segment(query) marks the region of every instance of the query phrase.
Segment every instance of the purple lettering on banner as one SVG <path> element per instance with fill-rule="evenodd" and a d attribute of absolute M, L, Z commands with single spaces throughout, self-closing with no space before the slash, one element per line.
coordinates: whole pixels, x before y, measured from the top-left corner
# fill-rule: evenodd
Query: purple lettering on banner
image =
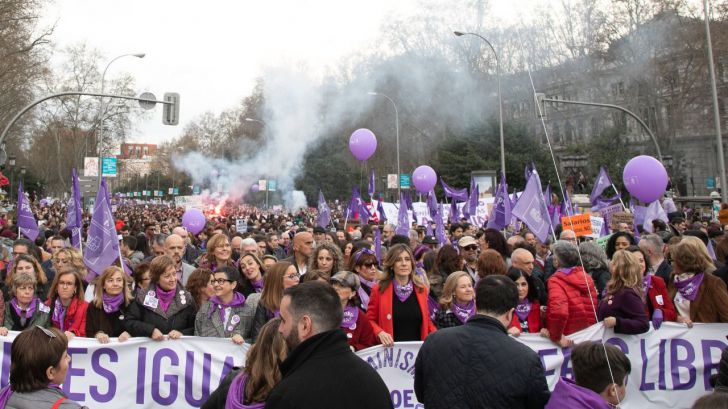
<path fill-rule="evenodd" d="M 402 400 L 401 393 L 399 390 L 394 390 L 390 392 L 393 405 L 393 408 L 397 408 L 401 407 Z"/>
<path fill-rule="evenodd" d="M 103 403 L 111 401 L 115 397 L 117 384 L 115 375 L 109 370 L 101 366 L 100 359 L 102 355 L 109 355 L 109 362 L 118 362 L 118 355 L 116 351 L 110 348 L 101 348 L 93 352 L 91 362 L 94 372 L 108 380 L 108 389 L 106 394 L 100 394 L 98 385 L 91 385 L 89 391 L 92 398 L 95 401 Z"/>
<path fill-rule="evenodd" d="M 686 340 L 677 338 L 671 340 L 670 345 L 671 374 L 672 378 L 672 385 L 674 390 L 689 390 L 696 384 L 696 374 L 697 370 L 693 364 L 695 360 L 695 352 L 691 343 Z M 687 368 L 689 377 L 687 381 L 682 383 L 680 379 L 680 368 Z M 683 347 L 688 355 L 683 359 L 678 358 L 679 347 Z"/>
<path fill-rule="evenodd" d="M 72 348 L 68 347 L 68 355 L 72 358 L 69 364 L 67 373 L 66 378 L 62 386 L 64 392 L 68 399 L 75 401 L 85 401 L 87 396 L 83 393 L 74 393 L 70 391 L 72 382 L 71 383 L 72 377 L 77 376 L 83 378 L 85 375 L 85 369 L 81 368 L 73 368 L 73 355 L 84 355 L 88 352 L 87 348 Z"/>
<path fill-rule="evenodd" d="M 640 384 L 640 388 L 639 386 L 640 391 L 648 391 L 655 390 L 655 382 L 646 382 L 648 362 L 646 347 L 646 340 L 641 338 L 640 344 L 642 363 L 642 374 Z"/>
<path fill-rule="evenodd" d="M 537 351 L 538 354 L 545 372 L 544 373 L 546 377 L 551 376 L 555 374 L 555 370 L 546 370 L 547 366 L 545 362 L 545 357 L 549 355 L 557 355 L 558 353 L 558 349 L 554 348 L 550 348 L 552 349 L 546 349 Z"/>
<path fill-rule="evenodd" d="M 152 391 L 151 389 L 152 399 L 158 404 L 167 406 L 171 405 L 176 401 L 178 392 L 178 380 L 176 375 L 166 374 L 163 376 L 163 380 L 169 384 L 169 395 L 166 397 L 161 396 L 160 389 L 161 379 L 161 361 L 165 358 L 169 358 L 171 366 L 179 366 L 179 359 L 176 353 L 172 350 L 168 348 L 162 348 L 155 353 L 152 359 Z"/>
<path fill-rule="evenodd" d="M 145 396 L 145 392 L 144 387 L 146 383 L 145 379 L 146 371 L 146 353 L 147 349 L 144 347 L 140 347 L 138 351 L 137 371 L 136 402 L 138 404 L 144 404 Z"/>
<path fill-rule="evenodd" d="M 374 363 L 374 359 L 370 356 L 371 357 L 367 357 L 367 362 L 373 369 L 377 370 L 378 368 L 375 362 Z"/>
<path fill-rule="evenodd" d="M 202 388 L 202 395 L 200 399 L 195 399 L 193 393 L 196 388 L 194 380 L 195 355 L 193 351 L 187 351 L 186 355 L 185 374 L 185 399 L 192 407 L 199 407 L 206 401 L 210 394 L 210 386 L 211 364 L 212 358 L 211 354 L 205 353 L 203 355 L 203 363 L 202 380 L 201 384 Z"/>
<path fill-rule="evenodd" d="M 702 340 L 701 344 L 704 366 L 703 374 L 704 382 L 704 387 L 707 392 L 713 389 L 710 385 L 709 381 L 713 371 L 718 369 L 722 352 L 727 346 L 725 343 L 717 340 Z M 717 359 L 713 359 L 712 351 L 713 349 L 717 350 Z"/>
<path fill-rule="evenodd" d="M 393 361 L 394 355 L 394 348 L 385 348 L 384 351 L 384 365 L 389 367 L 393 367 L 394 365 L 394 359 Z"/>
<path fill-rule="evenodd" d="M 659 390 L 666 390 L 666 381 L 665 360 L 666 362 L 665 352 L 667 340 L 662 339 L 659 344 L 658 353 L 659 363 L 658 382 L 658 386 Z"/>
<path fill-rule="evenodd" d="M 410 351 L 409 351 L 404 354 L 404 359 L 402 363 L 401 365 L 400 363 L 400 369 L 406 371 L 412 376 L 414 376 L 414 365 L 410 365 L 410 361 L 414 361 L 416 357 L 414 353 Z"/>
<path fill-rule="evenodd" d="M 4 387 L 9 384 L 10 361 L 11 357 L 11 350 L 12 342 L 3 342 L 3 354 L 2 369 L 2 373 L 0 379 L 0 387 Z"/>
<path fill-rule="evenodd" d="M 403 407 L 406 408 L 414 408 L 415 406 L 416 399 L 412 399 L 414 394 L 413 390 L 404 390 L 403 393 L 404 398 L 403 401 Z"/>
<path fill-rule="evenodd" d="M 218 384 L 222 383 L 222 381 L 232 369 L 234 366 L 234 358 L 230 356 L 226 356 L 224 361 L 221 378 L 220 379 L 218 383 Z"/>
<path fill-rule="evenodd" d="M 562 348 L 562 352 L 564 357 L 561 367 L 560 374 L 561 377 L 565 377 L 574 380 L 573 370 L 570 364 L 570 360 L 571 348 Z"/>
<path fill-rule="evenodd" d="M 615 337 L 609 339 L 605 342 L 611 344 L 620 348 L 622 352 L 626 355 L 629 355 L 629 349 L 627 345 L 622 339 Z"/>

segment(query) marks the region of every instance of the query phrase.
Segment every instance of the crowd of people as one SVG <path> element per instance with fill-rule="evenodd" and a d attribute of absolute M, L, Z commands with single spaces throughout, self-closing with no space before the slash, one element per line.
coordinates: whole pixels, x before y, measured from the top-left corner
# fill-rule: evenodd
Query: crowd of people
<path fill-rule="evenodd" d="M 312 210 L 294 214 L 263 212 L 253 207 L 228 205 L 208 217 L 207 227 L 195 235 L 181 225 L 182 208 L 158 205 L 119 205 L 114 209 L 122 259 L 96 276 L 87 272 L 80 249 L 71 246 L 61 213 L 65 210 L 58 204 L 34 207 L 42 230 L 35 242 L 19 237 L 8 214 L 0 214 L 0 236 L 15 240 L 2 259 L 5 267 L 0 274 L 0 336 L 23 330 L 13 343 L 10 383 L 0 394 L 11 408 L 20 399 L 54 404 L 65 395 L 58 389 L 68 365 L 67 342 L 75 337 L 95 338 L 99 343 L 122 342 L 137 336 L 167 343 L 186 335 L 225 338 L 236 344 L 251 343 L 245 368 L 231 372 L 202 407 L 207 408 L 288 408 L 323 407 L 318 395 L 336 395 L 334 407 L 379 408 L 393 405 L 385 385 L 370 367 L 350 353 L 377 345 L 389 346 L 402 341 L 425 341 L 416 362 L 415 393 L 425 407 L 608 407 L 622 401 L 631 364 L 619 349 L 593 342 L 576 345 L 571 354 L 575 380 L 562 379 L 550 394 L 538 355 L 512 338 L 525 333 L 539 334 L 562 347 L 575 346 L 570 335 L 598 322 L 620 334 L 641 334 L 668 321 L 684 324 L 728 322 L 728 237 L 719 224 L 696 221 L 690 225 L 679 215 L 668 225 L 656 224 L 655 232 L 635 237 L 630 226 L 612 233 L 605 248 L 558 225 L 554 239 L 543 242 L 526 229 L 516 233 L 478 227 L 465 221 L 448 224 L 444 243 L 414 224 L 407 235 L 397 235 L 393 225 L 335 220 L 327 229 L 316 225 Z M 53 347 L 26 363 L 23 349 L 43 338 L 50 338 Z M 366 393 L 352 392 L 351 384 L 357 384 Z M 81 407 L 65 399 L 61 407 Z M 19 374 L 36 365 L 39 371 Z"/>

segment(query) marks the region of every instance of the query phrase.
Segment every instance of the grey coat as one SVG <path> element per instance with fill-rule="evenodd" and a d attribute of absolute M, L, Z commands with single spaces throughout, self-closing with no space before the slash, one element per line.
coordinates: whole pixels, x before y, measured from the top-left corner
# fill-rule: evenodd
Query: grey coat
<path fill-rule="evenodd" d="M 57 400 L 65 396 L 61 390 L 53 388 L 46 388 L 28 393 L 19 393 L 13 392 L 6 404 L 5 409 L 28 409 L 51 408 Z M 60 409 L 87 409 L 89 408 L 66 398 L 58 407 Z"/>
<path fill-rule="evenodd" d="M 194 272 L 196 268 L 192 265 L 188 264 L 183 261 L 181 264 L 182 264 L 182 275 L 181 280 L 182 286 L 186 286 L 188 280 L 190 275 Z"/>
<path fill-rule="evenodd" d="M 26 326 L 21 326 L 20 318 L 15 311 L 9 301 L 5 303 L 5 313 L 3 326 L 9 330 L 14 331 L 21 331 L 36 325 L 46 328 L 50 327 L 50 308 L 46 306 L 38 298 L 35 311 L 34 312 L 30 319 L 26 320 Z"/>
<path fill-rule="evenodd" d="M 210 301 L 205 301 L 197 313 L 195 323 L 195 336 L 209 337 L 230 338 L 236 334 L 241 335 L 246 342 L 246 328 L 249 330 L 255 310 L 246 299 L 244 305 L 232 307 L 226 323 L 221 322 L 220 312 Z"/>

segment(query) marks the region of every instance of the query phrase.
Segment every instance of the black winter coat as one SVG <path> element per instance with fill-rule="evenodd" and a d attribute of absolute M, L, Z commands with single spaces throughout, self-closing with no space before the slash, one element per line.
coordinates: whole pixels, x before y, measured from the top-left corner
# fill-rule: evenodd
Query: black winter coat
<path fill-rule="evenodd" d="M 538 356 L 533 350 L 509 337 L 504 326 L 496 319 L 482 315 L 474 315 L 463 325 L 438 331 L 429 335 L 424 342 L 416 359 L 414 386 L 417 398 L 428 409 L 488 408 L 493 409 L 543 408 L 550 396 L 542 365 Z"/>
<path fill-rule="evenodd" d="M 197 311 L 192 296 L 177 283 L 177 293 L 165 313 L 158 305 L 156 309 L 144 305 L 145 298 L 150 291 L 156 291 L 156 285 L 151 285 L 146 289 L 138 292 L 134 301 L 129 305 L 125 322 L 126 331 L 132 336 L 138 336 L 151 337 L 155 328 L 166 335 L 174 329 L 185 335 L 194 335 L 195 320 Z"/>
<path fill-rule="evenodd" d="M 318 334 L 304 341 L 294 349 L 280 366 L 283 377 L 280 383 L 271 391 L 265 404 L 265 409 L 384 409 L 393 407 L 389 391 L 383 380 L 371 366 L 353 353 L 349 347 L 345 333 L 338 329 Z"/>

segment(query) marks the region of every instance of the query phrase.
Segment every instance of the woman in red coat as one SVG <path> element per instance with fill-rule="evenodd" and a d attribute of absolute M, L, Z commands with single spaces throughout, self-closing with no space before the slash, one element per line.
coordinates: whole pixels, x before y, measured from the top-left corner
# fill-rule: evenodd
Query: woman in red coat
<path fill-rule="evenodd" d="M 508 272 L 507 276 L 514 281 L 517 287 L 519 302 L 514 312 L 512 321 L 508 329 L 509 335 L 518 336 L 523 332 L 528 333 L 540 333 L 542 326 L 542 319 L 537 289 L 533 284 L 533 280 L 530 275 L 517 268 L 511 267 Z"/>
<path fill-rule="evenodd" d="M 84 299 L 84 293 L 81 274 L 73 268 L 68 268 L 56 273 L 49 292 L 49 298 L 46 304 L 50 307 L 51 325 L 56 328 L 65 333 L 69 340 L 75 336 L 86 337 L 86 316 L 88 304 Z"/>
<path fill-rule="evenodd" d="M 383 278 L 372 289 L 367 314 L 381 343 L 386 346 L 391 346 L 394 342 L 405 341 L 423 341 L 428 334 L 436 331 L 436 327 L 431 321 L 427 303 L 428 291 L 423 277 L 415 273 L 414 257 L 409 247 L 403 244 L 397 244 L 390 248 L 384 261 Z"/>
<path fill-rule="evenodd" d="M 652 273 L 651 269 L 647 266 L 645 253 L 637 246 L 631 246 L 625 249 L 635 255 L 639 263 L 643 270 L 643 290 L 645 305 L 648 315 L 651 319 L 654 328 L 659 329 L 663 321 L 677 321 L 677 313 L 670 297 L 668 293 L 666 284 L 662 278 L 657 276 Z"/>
<path fill-rule="evenodd" d="M 348 343 L 353 351 L 364 349 L 379 344 L 379 341 L 374 332 L 374 330 L 364 310 L 360 308 L 361 302 L 358 298 L 357 291 L 360 286 L 359 280 L 356 274 L 346 271 L 340 271 L 330 278 L 330 282 L 339 295 L 344 312 L 341 328 L 346 333 Z"/>

